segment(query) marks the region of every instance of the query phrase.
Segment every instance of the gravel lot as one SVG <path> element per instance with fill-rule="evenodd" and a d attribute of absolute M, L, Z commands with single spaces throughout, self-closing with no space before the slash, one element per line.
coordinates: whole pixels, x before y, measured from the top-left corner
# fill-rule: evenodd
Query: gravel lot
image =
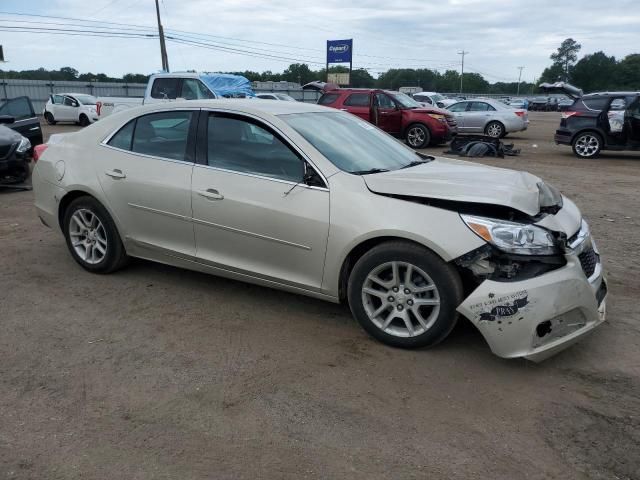
<path fill-rule="evenodd" d="M 640 154 L 606 153 L 599 159 L 587 161 L 575 158 L 568 147 L 555 146 L 551 140 L 559 114 L 532 113 L 530 131 L 507 137 L 523 150 L 522 156 L 505 159 L 481 159 L 483 163 L 527 170 L 550 181 L 577 202 L 590 222 L 609 275 L 608 321 L 589 338 L 543 364 L 502 360 L 492 355 L 478 332 L 466 322 L 460 323 L 448 340 L 433 350 L 405 351 L 385 347 L 366 336 L 345 307 L 139 260 L 117 274 L 101 277 L 83 271 L 69 256 L 61 236 L 41 225 L 34 212 L 32 192 L 0 192 L 0 478 L 41 479 L 230 479 L 321 478 L 636 479 L 640 478 L 640 250 Z M 46 131 L 69 131 L 78 127 L 57 126 Z"/>

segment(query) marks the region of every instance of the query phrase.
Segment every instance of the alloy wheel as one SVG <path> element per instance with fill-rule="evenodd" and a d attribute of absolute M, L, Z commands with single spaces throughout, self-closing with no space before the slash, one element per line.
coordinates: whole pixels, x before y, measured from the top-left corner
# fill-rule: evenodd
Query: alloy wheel
<path fill-rule="evenodd" d="M 501 125 L 497 123 L 491 123 L 487 128 L 487 135 L 494 138 L 500 138 L 503 132 L 503 129 Z"/>
<path fill-rule="evenodd" d="M 104 227 L 97 215 L 90 210 L 86 209 L 78 209 L 72 214 L 69 226 L 69 234 L 72 246 L 80 259 L 87 263 L 92 265 L 100 263 L 104 258 L 107 252 L 108 244 L 106 232 Z"/>
<path fill-rule="evenodd" d="M 575 145 L 575 149 L 577 153 L 581 156 L 585 157 L 589 157 L 594 155 L 598 152 L 600 147 L 600 143 L 599 139 L 595 136 L 591 134 L 586 134 L 581 136 L 576 140 Z"/>
<path fill-rule="evenodd" d="M 413 147 L 417 147 L 422 146 L 424 142 L 426 137 L 425 133 L 423 129 L 418 127 L 413 127 L 408 131 L 407 136 L 408 143 Z"/>
<path fill-rule="evenodd" d="M 414 337 L 422 334 L 431 328 L 437 319 L 440 309 L 440 298 L 437 287 L 429 275 L 421 269 L 411 263 L 396 261 L 380 264 L 369 273 L 363 285 L 361 295 L 365 311 L 372 323 L 385 333 L 398 337 Z"/>

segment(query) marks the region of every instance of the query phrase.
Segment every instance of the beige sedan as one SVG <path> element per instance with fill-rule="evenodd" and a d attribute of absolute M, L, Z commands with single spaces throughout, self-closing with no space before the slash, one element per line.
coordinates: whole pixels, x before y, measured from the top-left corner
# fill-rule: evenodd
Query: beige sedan
<path fill-rule="evenodd" d="M 149 105 L 113 115 L 77 133 L 56 138 L 40 155 L 33 174 L 36 208 L 43 223 L 63 233 L 71 255 L 83 269 L 96 273 L 110 273 L 125 265 L 129 257 L 139 257 L 336 302 L 348 303 L 356 319 L 371 335 L 387 344 L 404 348 L 432 346 L 447 337 L 461 313 L 479 329 L 496 355 L 541 360 L 572 343 L 604 321 L 606 287 L 599 254 L 577 207 L 553 188 L 531 174 L 423 155 L 408 148 L 365 121 L 342 111 L 294 102 L 264 102 L 252 100 L 208 100 Z"/>

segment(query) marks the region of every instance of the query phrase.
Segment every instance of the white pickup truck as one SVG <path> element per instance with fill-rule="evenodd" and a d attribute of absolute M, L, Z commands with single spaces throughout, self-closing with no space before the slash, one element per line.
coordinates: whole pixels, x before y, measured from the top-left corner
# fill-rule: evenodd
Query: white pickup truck
<path fill-rule="evenodd" d="M 176 100 L 213 99 L 223 97 L 251 97 L 255 96 L 250 83 L 245 77 L 229 74 L 185 72 L 177 72 L 175 73 L 159 73 L 151 76 L 146 88 L 144 97 L 102 97 L 97 99 L 96 110 L 98 119 L 103 118 L 113 113 L 144 104 Z"/>

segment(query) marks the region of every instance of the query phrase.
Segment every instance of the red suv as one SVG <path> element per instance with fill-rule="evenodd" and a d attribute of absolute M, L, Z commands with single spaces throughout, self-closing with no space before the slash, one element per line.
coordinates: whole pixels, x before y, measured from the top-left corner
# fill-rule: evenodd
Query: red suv
<path fill-rule="evenodd" d="M 375 125 L 386 132 L 400 138 L 404 138 L 409 146 L 416 149 L 424 148 L 431 144 L 443 143 L 451 139 L 457 132 L 457 125 L 453 116 L 448 111 L 433 107 L 424 107 L 407 95 L 399 92 L 373 89 L 335 89 L 326 92 L 318 99 L 318 104 L 350 112 Z"/>

